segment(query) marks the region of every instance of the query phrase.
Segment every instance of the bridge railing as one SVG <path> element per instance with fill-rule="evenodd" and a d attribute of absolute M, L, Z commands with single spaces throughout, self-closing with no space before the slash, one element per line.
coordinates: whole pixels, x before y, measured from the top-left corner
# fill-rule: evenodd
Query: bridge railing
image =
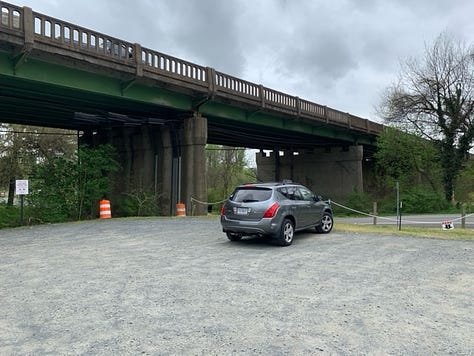
<path fill-rule="evenodd" d="M 207 68 L 181 59 L 146 48 L 142 48 L 142 53 L 141 58 L 144 65 L 144 69 L 153 72 L 161 74 L 168 74 L 174 76 L 180 77 L 186 80 L 194 81 L 200 83 L 207 83 Z"/>
<path fill-rule="evenodd" d="M 35 41 L 42 42 L 78 50 L 82 52 L 86 51 L 110 59 L 133 63 L 134 53 L 134 44 L 109 36 L 60 20 L 33 11 Z"/>
<path fill-rule="evenodd" d="M 299 109 L 297 106 L 298 101 L 296 97 L 287 94 L 271 89 L 263 87 L 265 107 L 270 107 L 277 110 L 279 109 L 283 111 L 288 111 L 293 112 L 297 114 Z"/>
<path fill-rule="evenodd" d="M 263 108 L 296 116 L 311 120 L 321 121 L 332 124 L 370 133 L 379 133 L 383 131 L 383 125 L 346 113 L 333 109 L 250 82 L 171 56 L 149 49 L 143 48 L 138 44 L 125 41 L 33 11 L 27 7 L 20 7 L 0 1 L 1 10 L 0 29 L 5 32 L 23 34 L 25 45 L 28 41 L 52 45 L 67 50 L 74 51 L 80 54 L 89 53 L 94 56 L 135 68 L 137 75 L 150 74 L 156 74 L 199 86 L 213 95 L 225 94 L 236 100 L 243 100 Z"/>
<path fill-rule="evenodd" d="M 313 116 L 326 119 L 327 117 L 327 112 L 328 108 L 325 106 L 320 105 L 309 101 L 300 99 L 300 104 L 301 112 L 310 116 Z"/>
<path fill-rule="evenodd" d="M 22 8 L 8 3 L 0 2 L 1 12 L 0 25 L 9 30 L 18 31 L 23 31 L 23 25 L 21 20 L 22 18 Z"/>
<path fill-rule="evenodd" d="M 218 90 L 236 95 L 259 102 L 263 107 L 272 109 L 276 111 L 288 113 L 298 116 L 303 116 L 307 118 L 334 124 L 354 129 L 376 133 L 383 131 L 383 125 L 346 113 L 293 96 L 246 81 L 217 71 L 216 76 L 216 86 Z"/>
<path fill-rule="evenodd" d="M 217 91 L 225 92 L 231 94 L 237 95 L 251 100 L 255 100 L 257 104 L 261 97 L 261 86 L 257 84 L 243 80 L 239 78 L 234 77 L 221 72 L 216 72 L 214 80 L 215 80 L 215 86 Z"/>

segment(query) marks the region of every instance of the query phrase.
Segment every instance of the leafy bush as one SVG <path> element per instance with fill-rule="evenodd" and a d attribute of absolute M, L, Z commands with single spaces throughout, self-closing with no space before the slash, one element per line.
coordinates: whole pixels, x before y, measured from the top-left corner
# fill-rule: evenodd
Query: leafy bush
<path fill-rule="evenodd" d="M 27 198 L 33 216 L 41 221 L 46 223 L 57 222 L 62 222 L 70 220 L 77 215 L 77 199 L 76 182 L 77 180 L 76 163 L 61 157 L 56 157 L 34 167 L 30 181 L 30 193 Z"/>
<path fill-rule="evenodd" d="M 156 216 L 159 212 L 159 207 L 158 200 L 161 196 L 156 196 L 152 191 L 148 191 L 143 189 L 135 189 L 129 193 L 125 194 L 119 203 L 120 209 L 117 213 L 117 215 L 122 216 Z"/>
<path fill-rule="evenodd" d="M 412 214 L 437 213 L 449 210 L 451 206 L 444 198 L 442 194 L 435 192 L 428 187 L 419 186 L 415 186 L 406 192 L 401 191 L 400 200 L 402 203 L 402 210 L 403 214 Z M 373 202 L 377 202 L 377 214 L 395 214 L 397 210 L 396 192 L 394 191 L 382 198 L 376 198 L 369 194 L 358 192 L 353 192 L 351 196 L 342 204 L 352 209 L 366 213 L 372 212 L 373 208 Z M 356 213 L 334 205 L 333 206 L 335 213 L 339 215 L 343 214 L 352 215 Z"/>
<path fill-rule="evenodd" d="M 208 205 L 208 212 L 211 213 L 216 214 L 220 214 L 220 212 L 222 205 L 222 200 L 229 198 L 226 196 L 218 189 L 211 187 L 212 188 L 208 188 L 207 202 L 213 203 L 215 204 L 211 204 L 210 207 Z"/>
<path fill-rule="evenodd" d="M 431 190 L 418 186 L 413 188 L 409 192 L 402 194 L 400 198 L 402 202 L 402 211 L 405 213 L 434 213 L 442 211 L 447 209 L 451 206 L 444 198 L 441 194 L 434 192 Z"/>
<path fill-rule="evenodd" d="M 114 181 L 111 174 L 120 170 L 120 166 L 116 159 L 116 152 L 114 147 L 109 144 L 94 147 L 81 146 L 78 152 L 77 179 L 77 185 L 78 206 L 77 219 L 92 218 L 98 215 L 98 203 L 101 199 L 109 194 L 112 190 Z"/>
<path fill-rule="evenodd" d="M 0 207 L 0 228 L 14 227 L 19 226 L 20 218 L 20 208 L 16 206 L 9 206 L 1 202 Z"/>
<path fill-rule="evenodd" d="M 365 213 L 371 212 L 373 208 L 373 204 L 374 200 L 369 194 L 361 192 L 355 191 L 341 204 L 351 209 Z M 335 214 L 340 215 L 356 215 L 357 213 L 338 206 L 333 203 L 333 209 Z"/>

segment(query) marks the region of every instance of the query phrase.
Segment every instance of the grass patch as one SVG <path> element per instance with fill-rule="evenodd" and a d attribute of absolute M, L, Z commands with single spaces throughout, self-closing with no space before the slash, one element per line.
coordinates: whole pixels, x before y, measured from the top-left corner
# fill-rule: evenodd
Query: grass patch
<path fill-rule="evenodd" d="M 415 237 L 426 238 L 433 238 L 451 240 L 474 240 L 474 229 L 468 228 L 466 229 L 456 228 L 452 230 L 443 230 L 440 228 L 414 227 L 407 226 L 403 227 L 401 231 L 398 230 L 397 226 L 393 225 L 358 225 L 341 223 L 337 223 L 334 227 L 335 231 L 351 232 L 356 233 L 363 233 L 378 234 Z"/>

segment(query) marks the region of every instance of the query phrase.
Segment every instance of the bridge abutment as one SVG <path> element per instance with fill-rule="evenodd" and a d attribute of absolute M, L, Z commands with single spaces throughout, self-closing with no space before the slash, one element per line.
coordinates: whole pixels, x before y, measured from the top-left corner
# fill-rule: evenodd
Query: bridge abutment
<path fill-rule="evenodd" d="M 322 195 L 326 198 L 337 199 L 342 199 L 346 198 L 355 191 L 359 192 L 363 192 L 363 146 L 348 146 L 343 147 L 319 148 L 318 149 L 299 151 L 273 151 L 268 155 L 262 152 L 256 154 L 257 171 L 258 179 L 262 181 L 279 181 L 287 179 L 306 185 L 315 192 Z"/>

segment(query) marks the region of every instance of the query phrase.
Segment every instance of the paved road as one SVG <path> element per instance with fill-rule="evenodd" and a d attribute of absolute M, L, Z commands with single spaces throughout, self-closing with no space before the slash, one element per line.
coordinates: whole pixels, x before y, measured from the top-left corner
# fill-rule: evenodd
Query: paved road
<path fill-rule="evenodd" d="M 442 223 L 451 222 L 455 229 L 457 228 L 461 228 L 462 224 L 462 217 L 458 214 L 433 214 L 431 215 L 408 215 L 406 216 L 402 215 L 402 226 L 437 227 L 442 228 Z M 373 217 L 363 216 L 362 217 L 338 218 L 338 221 L 345 223 L 365 225 L 373 224 Z M 385 216 L 383 217 L 377 217 L 377 225 L 397 225 L 397 216 Z M 469 214 L 464 218 L 466 228 L 474 228 L 474 214 Z"/>
<path fill-rule="evenodd" d="M 317 354 L 472 355 L 474 348 L 474 243 L 470 241 L 452 241 L 403 237 L 350 234 L 335 231 L 328 235 L 305 233 L 298 234 L 292 246 L 281 248 L 257 239 L 229 242 L 221 232 L 216 218 L 158 218 L 154 219 L 116 219 L 5 230 L 0 230 L 0 355 L 115 355 L 119 354 L 172 355 L 312 355 Z"/>

